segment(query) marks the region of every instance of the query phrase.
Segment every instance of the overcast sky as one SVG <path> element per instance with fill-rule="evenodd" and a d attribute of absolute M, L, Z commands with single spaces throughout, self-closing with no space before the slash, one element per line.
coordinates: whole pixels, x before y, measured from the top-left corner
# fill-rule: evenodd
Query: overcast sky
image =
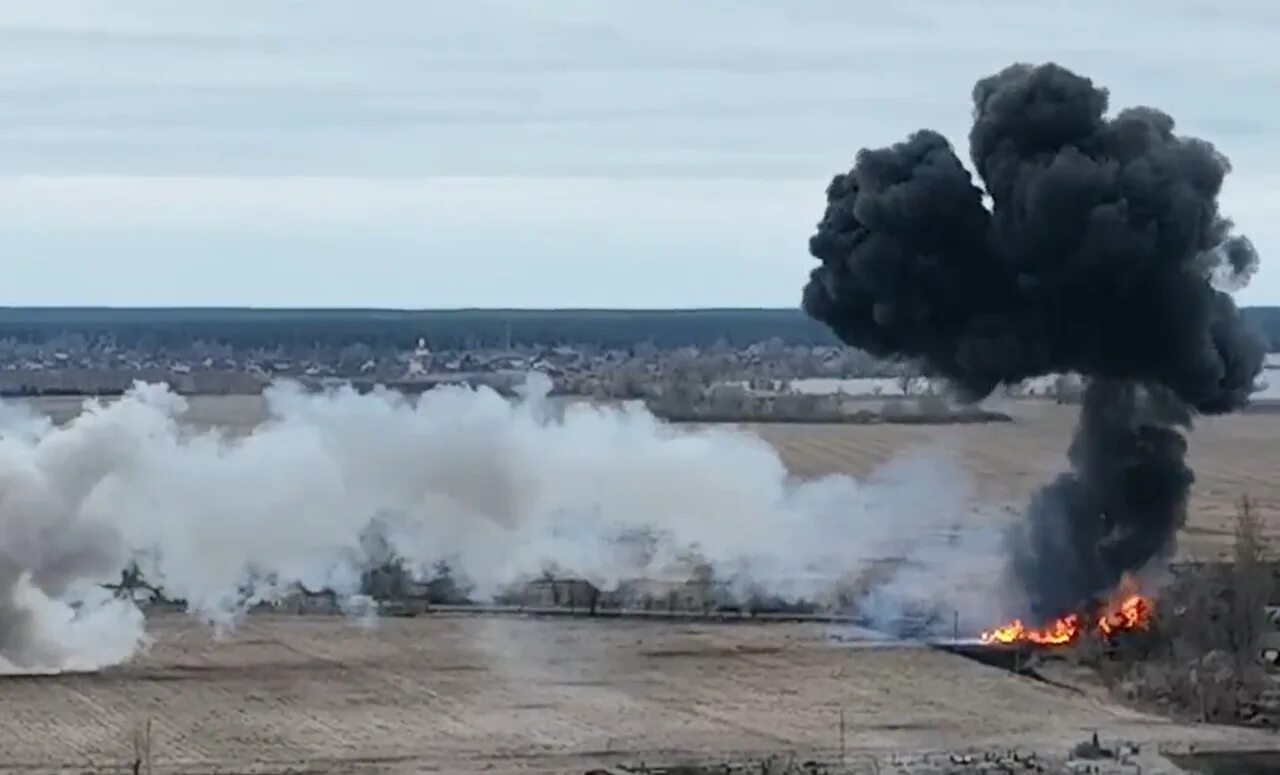
<path fill-rule="evenodd" d="M 864 145 L 888 145 L 922 125 L 940 129 L 964 147 L 973 81 L 1014 61 L 1056 60 L 1111 88 L 1113 106 L 1152 104 L 1173 113 L 1182 131 L 1212 139 L 1236 164 L 1224 195 L 1226 210 L 1263 251 L 1263 268 L 1241 301 L 1280 304 L 1280 225 L 1269 207 L 1280 180 L 1280 3 L 1275 0 L 904 0 L 889 2 L 774 0 L 451 0 L 190 0 L 52 1 L 0 4 L 0 166 L 1 304 L 348 306 L 794 306 L 811 264 L 805 243 L 822 210 L 824 185 Z"/>

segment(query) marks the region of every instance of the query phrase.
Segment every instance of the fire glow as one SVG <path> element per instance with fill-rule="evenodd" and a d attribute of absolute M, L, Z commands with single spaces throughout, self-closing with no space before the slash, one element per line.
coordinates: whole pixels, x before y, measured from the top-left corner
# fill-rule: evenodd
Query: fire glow
<path fill-rule="evenodd" d="M 1151 621 L 1151 603 L 1146 597 L 1136 593 L 1121 595 L 1113 604 L 1107 606 L 1088 624 L 1076 613 L 1058 619 L 1041 628 L 1028 628 L 1019 619 L 981 634 L 982 643 L 1017 644 L 1026 643 L 1045 646 L 1063 646 L 1075 643 L 1083 633 L 1092 631 L 1102 638 L 1109 638 L 1123 632 L 1147 630 Z"/>

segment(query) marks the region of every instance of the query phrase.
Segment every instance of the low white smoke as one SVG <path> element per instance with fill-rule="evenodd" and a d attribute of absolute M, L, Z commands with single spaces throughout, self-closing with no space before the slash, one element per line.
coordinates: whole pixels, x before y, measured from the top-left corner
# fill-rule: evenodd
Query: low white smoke
<path fill-rule="evenodd" d="M 269 419 L 248 435 L 193 431 L 179 423 L 186 401 L 161 386 L 140 385 L 112 404 L 90 403 L 82 414 L 61 428 L 9 405 L 0 410 L 0 642 L 0 670 L 90 669 L 123 661 L 145 644 L 144 618 L 133 603 L 108 595 L 98 584 L 115 581 L 131 561 L 170 597 L 185 599 L 193 615 L 229 624 L 250 602 L 284 594 L 296 583 L 352 596 L 368 563 L 370 526 L 413 569 L 447 558 L 487 595 L 551 565 L 608 587 L 623 579 L 687 573 L 689 551 L 711 564 L 718 578 L 788 597 L 820 598 L 884 557 L 929 556 L 881 585 L 875 607 L 901 609 L 915 596 L 933 604 L 964 605 L 977 586 L 962 591 L 929 568 L 994 567 L 995 547 L 950 543 L 938 558 L 937 532 L 972 518 L 967 480 L 955 467 L 934 456 L 895 461 L 864 481 L 840 476 L 797 482 L 769 444 L 746 432 L 667 426 L 642 409 L 555 405 L 547 396 L 548 380 L 535 376 L 516 402 L 485 389 L 446 386 L 413 400 L 386 391 L 362 395 L 348 389 L 312 394 L 289 384 L 268 391 Z M 656 537 L 642 553 L 622 537 L 639 533 Z"/>

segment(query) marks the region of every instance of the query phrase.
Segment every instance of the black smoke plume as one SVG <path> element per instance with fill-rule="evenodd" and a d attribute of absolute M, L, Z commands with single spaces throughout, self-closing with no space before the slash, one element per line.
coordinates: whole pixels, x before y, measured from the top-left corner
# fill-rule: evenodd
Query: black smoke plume
<path fill-rule="evenodd" d="M 1216 199 L 1231 165 L 1208 141 L 1174 134 L 1174 119 L 1154 108 L 1131 108 L 1108 118 L 1108 92 L 1061 66 L 1017 64 L 978 82 L 973 91 L 974 123 L 969 137 L 972 162 L 983 184 L 979 189 L 943 135 L 922 129 L 894 147 L 859 151 L 852 171 L 835 176 L 827 191 L 827 208 L 809 249 L 822 264 L 813 270 L 802 301 L 806 313 L 829 326 L 845 342 L 879 356 L 913 361 L 972 401 L 1036 375 L 1075 372 L 1089 379 L 1080 424 L 1070 452 L 1071 470 L 1034 497 L 1026 520 L 1014 533 L 1011 570 L 1024 589 L 1033 615 L 1054 616 L 1110 590 L 1125 571 L 1137 570 L 1172 548 L 1191 482 L 1182 433 L 1194 413 L 1226 413 L 1245 406 L 1263 362 L 1263 341 L 1244 325 L 1232 298 L 1218 286 L 1243 287 L 1257 267 L 1257 253 L 1220 213 Z"/>

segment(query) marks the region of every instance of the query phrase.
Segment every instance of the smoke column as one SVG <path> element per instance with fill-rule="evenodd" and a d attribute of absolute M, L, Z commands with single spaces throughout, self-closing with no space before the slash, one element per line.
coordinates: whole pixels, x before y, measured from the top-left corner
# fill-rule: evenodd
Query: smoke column
<path fill-rule="evenodd" d="M 802 296 L 805 312 L 829 326 L 845 342 L 878 356 L 913 361 L 969 399 L 982 399 L 998 386 L 1045 374 L 1078 372 L 1089 380 L 1079 426 L 1070 451 L 1071 469 L 1033 498 L 1025 521 L 1011 534 L 1011 573 L 1023 589 L 1030 614 L 1042 618 L 1059 615 L 1113 588 L 1121 576 L 1172 550 L 1192 480 L 1182 434 L 1194 413 L 1225 413 L 1245 406 L 1262 365 L 1264 346 L 1244 324 L 1227 291 L 1242 288 L 1257 267 L 1257 253 L 1220 213 L 1216 202 L 1230 163 L 1206 141 L 1174 134 L 1174 119 L 1154 108 L 1131 108 L 1108 118 L 1108 92 L 1061 66 L 1016 64 L 975 84 L 974 121 L 968 142 L 980 189 L 942 135 L 923 129 L 891 148 L 859 151 L 852 171 L 835 176 L 827 191 L 827 208 L 809 247 L 819 261 Z"/>
<path fill-rule="evenodd" d="M 298 583 L 351 598 L 359 591 L 360 573 L 393 552 L 417 570 L 445 558 L 477 585 L 478 599 L 553 565 L 607 587 L 622 579 L 642 577 L 686 580 L 693 560 L 711 563 L 717 578 L 739 588 L 817 600 L 879 559 L 930 551 L 925 537 L 973 514 L 964 476 L 943 458 L 923 453 L 897 460 L 863 480 L 837 476 L 803 482 L 793 481 L 772 446 L 743 432 L 678 429 L 639 409 L 552 404 L 546 378 L 533 380 L 520 400 L 510 401 L 486 389 L 438 388 L 413 401 L 392 393 L 309 393 L 283 384 L 267 393 L 269 419 L 247 436 L 195 431 L 180 422 L 186 402 L 160 386 L 139 386 L 114 404 L 94 405 L 62 428 L 0 402 L 0 669 L 10 672 L 98 668 L 126 659 L 146 644 L 143 616 L 130 600 L 117 600 L 99 585 L 117 581 L 130 560 L 170 597 L 185 599 L 193 615 L 228 626 L 254 601 L 278 598 Z M 936 596 L 938 585 L 918 575 L 880 590 L 876 603 L 887 622 L 909 604 L 926 602 L 980 613 L 990 596 L 978 583 L 958 585 L 952 598 Z M 985 556 L 987 568 L 998 556 L 998 543 L 974 543 L 949 550 Z"/>

